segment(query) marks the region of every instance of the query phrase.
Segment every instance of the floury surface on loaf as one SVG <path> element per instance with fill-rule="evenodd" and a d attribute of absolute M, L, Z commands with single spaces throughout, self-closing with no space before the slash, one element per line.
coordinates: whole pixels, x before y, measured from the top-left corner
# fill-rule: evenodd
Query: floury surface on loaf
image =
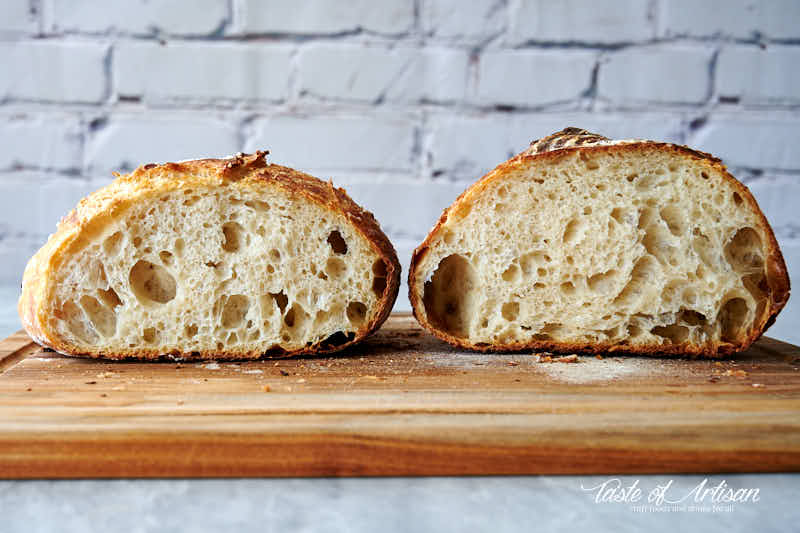
<path fill-rule="evenodd" d="M 332 351 L 361 340 L 384 321 L 396 298 L 400 268 L 394 250 L 372 216 L 359 208 L 342 190 L 291 169 L 265 163 L 263 153 L 226 160 L 203 160 L 144 166 L 88 197 L 60 224 L 59 230 L 30 262 L 24 277 L 20 311 L 25 327 L 37 341 L 67 354 L 115 358 L 171 355 L 187 358 L 246 358 Z"/>
<path fill-rule="evenodd" d="M 409 276 L 409 293 L 416 318 L 430 331 L 454 345 L 481 350 L 541 349 L 559 352 L 619 352 L 717 357 L 747 348 L 770 325 L 790 295 L 785 265 L 772 231 L 749 191 L 712 156 L 676 145 L 646 141 L 613 141 L 577 128 L 569 128 L 533 143 L 530 149 L 504 163 L 468 189 L 447 210 L 413 256 Z"/>

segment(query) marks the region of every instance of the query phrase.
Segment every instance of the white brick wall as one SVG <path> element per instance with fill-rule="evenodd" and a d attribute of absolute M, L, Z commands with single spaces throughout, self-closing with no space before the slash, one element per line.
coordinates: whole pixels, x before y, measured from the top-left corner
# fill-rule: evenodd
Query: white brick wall
<path fill-rule="evenodd" d="M 772 221 L 796 283 L 800 281 L 800 227 L 794 217 L 800 194 L 800 4 L 795 0 L 561 0 L 478 0 L 466 3 L 454 0 L 304 0 L 132 0 L 121 4 L 92 0 L 7 0 L 0 12 L 0 283 L 17 283 L 26 259 L 79 197 L 109 181 L 112 170 L 125 170 L 142 163 L 270 148 L 272 160 L 306 170 L 343 185 L 382 221 L 404 263 L 440 213 L 468 184 L 536 138 L 568 125 L 586 127 L 614 137 L 645 137 L 686 143 L 719 155 L 748 184 Z M 773 331 L 799 343 L 800 298 L 780 318 Z M 396 308 L 409 308 L 403 288 Z"/>
<path fill-rule="evenodd" d="M 235 27 L 243 34 L 339 34 L 363 30 L 368 32 L 393 35 L 406 33 L 414 25 L 414 3 L 403 0 L 351 0 L 344 2 L 332 0 L 307 0 L 300 2 L 293 0 L 235 0 L 237 12 Z"/>
<path fill-rule="evenodd" d="M 287 85 L 292 47 L 281 45 L 267 47 L 255 44 L 178 42 L 166 44 L 147 42 L 124 42 L 114 47 L 113 71 L 116 93 L 120 96 L 141 96 L 148 104 L 166 100 L 228 100 L 232 101 L 249 100 L 284 100 L 287 95 Z"/>
<path fill-rule="evenodd" d="M 611 53 L 600 65 L 598 80 L 598 96 L 622 106 L 645 103 L 699 104 L 706 100 L 711 82 L 708 75 L 712 52 L 709 48 L 700 46 L 659 46 L 634 47 Z"/>
<path fill-rule="evenodd" d="M 642 0 L 614 0 L 607 2 L 592 0 L 520 0 L 514 3 L 510 17 L 511 26 L 508 39 L 511 44 L 523 44 L 527 42 L 557 42 L 565 43 L 577 42 L 609 44 L 614 43 L 643 41 L 654 36 L 654 24 L 649 2 Z"/>
<path fill-rule="evenodd" d="M 740 45 L 723 47 L 718 59 L 716 82 L 717 91 L 720 96 L 738 98 L 747 103 L 755 104 L 777 102 L 797 103 L 800 98 L 800 67 L 800 47 L 777 45 L 772 45 L 764 48 Z M 794 68 L 788 67 L 794 64 Z"/>

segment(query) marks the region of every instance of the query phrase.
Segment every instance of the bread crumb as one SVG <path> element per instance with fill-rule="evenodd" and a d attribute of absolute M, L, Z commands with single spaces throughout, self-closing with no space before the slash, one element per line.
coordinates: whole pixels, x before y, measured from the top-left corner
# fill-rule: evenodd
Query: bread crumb
<path fill-rule="evenodd" d="M 112 378 L 117 376 L 114 372 L 106 371 L 107 372 L 102 372 L 96 375 L 96 377 L 101 378 Z"/>
<path fill-rule="evenodd" d="M 740 379 L 742 379 L 746 378 L 748 374 L 746 371 L 742 370 L 728 370 L 723 374 L 726 376 L 731 376 L 736 377 Z"/>
<path fill-rule="evenodd" d="M 263 388 L 263 392 L 270 392 L 271 390 L 270 386 L 268 385 L 264 385 Z"/>
<path fill-rule="evenodd" d="M 519 364 L 519 363 L 514 361 L 510 361 L 506 363 L 508 367 L 509 366 L 518 366 Z"/>
<path fill-rule="evenodd" d="M 242 371 L 243 374 L 262 374 L 263 372 L 262 370 L 258 369 L 247 369 Z"/>
<path fill-rule="evenodd" d="M 307 380 L 302 378 L 297 380 L 297 383 L 305 383 L 306 381 Z"/>
<path fill-rule="evenodd" d="M 563 356 L 556 359 L 555 361 L 561 363 L 577 363 L 578 361 L 578 356 L 574 354 L 571 355 Z"/>
<path fill-rule="evenodd" d="M 220 365 L 218 363 L 214 362 L 212 362 L 205 364 L 204 367 L 209 370 L 216 370 L 220 369 Z"/>
<path fill-rule="evenodd" d="M 126 390 L 126 387 L 123 385 L 118 385 L 113 387 L 112 386 L 112 390 L 119 391 Z"/>
<path fill-rule="evenodd" d="M 765 385 L 760 383 L 754 383 L 753 382 L 752 387 L 757 388 L 761 388 L 765 387 Z"/>
<path fill-rule="evenodd" d="M 599 354 L 595 356 L 596 359 L 601 360 L 603 359 L 603 356 Z"/>

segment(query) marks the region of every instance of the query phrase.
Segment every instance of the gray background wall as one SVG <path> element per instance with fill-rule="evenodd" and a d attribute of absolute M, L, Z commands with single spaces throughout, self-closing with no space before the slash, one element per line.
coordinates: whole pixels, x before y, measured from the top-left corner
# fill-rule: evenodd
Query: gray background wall
<path fill-rule="evenodd" d="M 111 180 L 111 170 L 126 170 L 143 163 L 270 148 L 273 160 L 334 180 L 374 213 L 395 243 L 404 264 L 439 214 L 470 182 L 535 139 L 568 125 L 582 126 L 613 137 L 641 137 L 681 142 L 718 155 L 753 192 L 776 230 L 794 281 L 800 283 L 800 225 L 795 214 L 800 197 L 800 1 L 694 0 L 473 0 L 306 0 L 162 0 L 115 2 L 96 0 L 3 0 L 0 13 L 0 283 L 18 284 L 25 262 L 79 198 Z M 770 334 L 800 343 L 800 302 L 791 302 Z M 409 309 L 404 291 L 395 309 Z"/>

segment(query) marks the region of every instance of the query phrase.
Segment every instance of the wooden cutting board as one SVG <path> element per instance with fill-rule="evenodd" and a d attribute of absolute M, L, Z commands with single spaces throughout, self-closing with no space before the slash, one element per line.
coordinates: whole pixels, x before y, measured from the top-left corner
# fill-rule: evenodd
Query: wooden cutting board
<path fill-rule="evenodd" d="M 356 348 L 340 356 L 234 363 L 115 363 L 64 357 L 36 346 L 22 331 L 0 343 L 0 478 L 89 477 L 319 476 L 604 473 L 754 472 L 800 470 L 800 348 L 766 338 L 735 360 L 721 362 L 618 357 L 582 357 L 575 363 L 537 361 L 533 354 L 479 354 L 455 350 L 422 331 L 409 315 L 393 315 L 381 331 Z"/>

